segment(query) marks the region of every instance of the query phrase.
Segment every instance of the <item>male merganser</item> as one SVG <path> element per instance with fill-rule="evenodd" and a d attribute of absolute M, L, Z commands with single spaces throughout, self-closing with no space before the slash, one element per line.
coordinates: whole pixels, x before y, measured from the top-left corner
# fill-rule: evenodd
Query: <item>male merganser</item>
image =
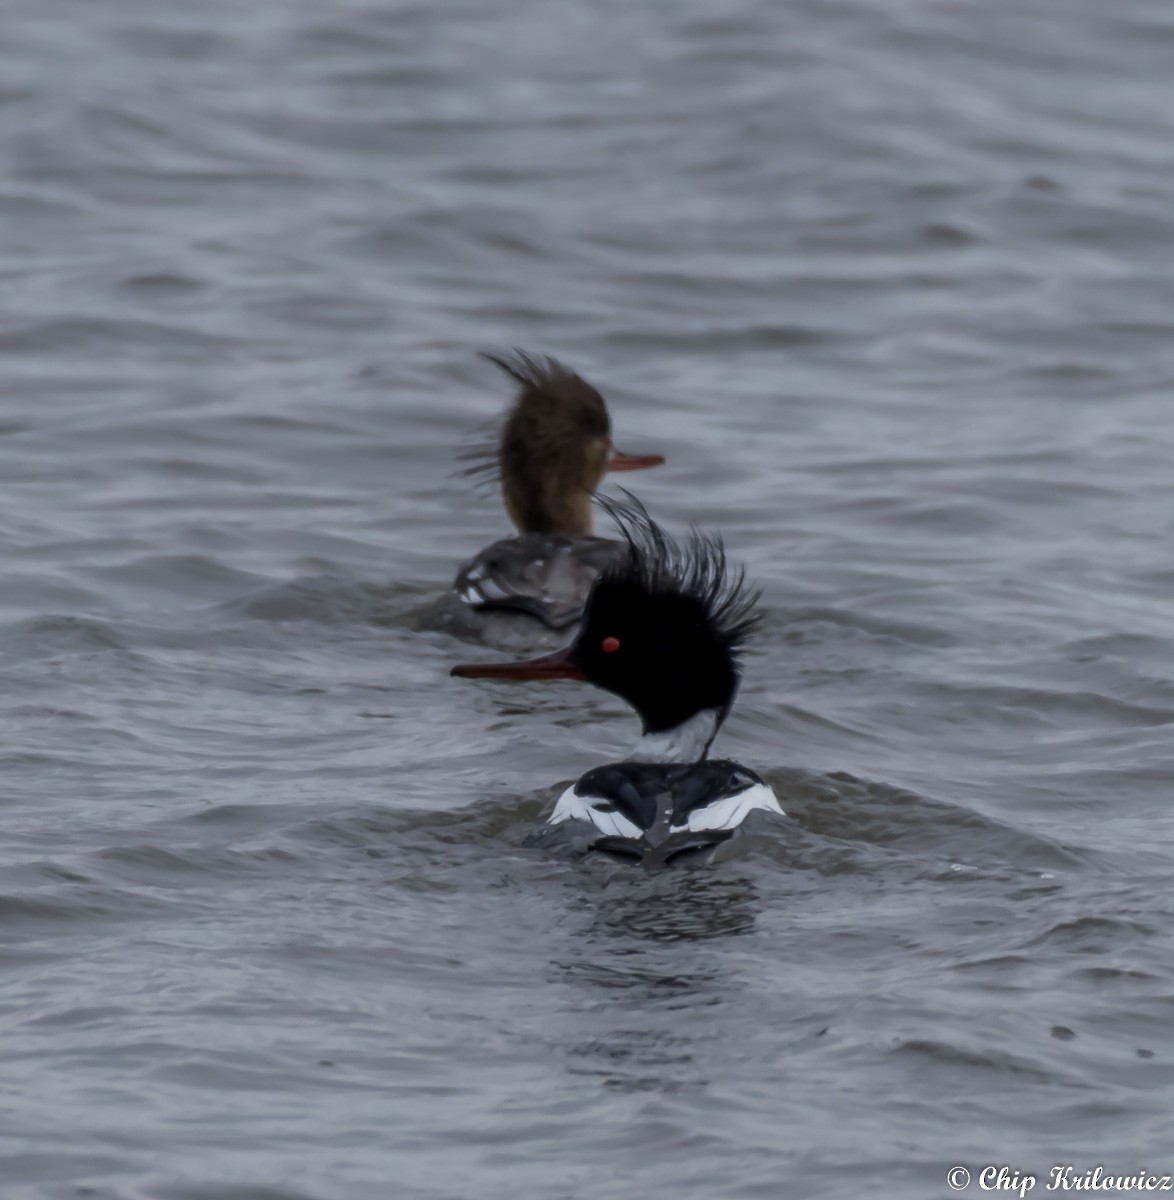
<path fill-rule="evenodd" d="M 451 592 L 426 611 L 426 625 L 465 638 L 516 651 L 548 648 L 563 643 L 579 617 L 594 578 L 623 550 L 622 543 L 593 535 L 591 497 L 607 471 L 629 471 L 663 464 L 661 454 L 628 455 L 614 449 L 606 402 L 593 386 L 552 358 L 535 356 L 516 349 L 512 356 L 482 355 L 518 383 L 518 393 L 492 450 L 465 455 L 482 459 L 466 473 L 497 475 L 506 512 L 520 533 L 493 543 L 459 568 Z"/>
<path fill-rule="evenodd" d="M 563 793 L 548 822 L 570 833 L 577 848 L 657 867 L 699 858 L 733 836 L 755 812 L 784 816 L 773 790 L 758 774 L 730 760 L 707 760 L 710 745 L 730 709 L 740 680 L 740 654 L 759 622 L 758 592 L 747 587 L 743 568 L 729 569 L 721 539 L 693 529 L 683 542 L 672 541 L 631 496 L 626 504 L 603 502 L 625 536 L 625 552 L 601 573 L 589 596 L 579 634 L 566 650 L 524 662 L 454 666 L 452 676 L 513 680 L 568 679 L 588 681 L 627 700 L 641 718 L 643 735 L 630 759 L 594 768 Z"/>

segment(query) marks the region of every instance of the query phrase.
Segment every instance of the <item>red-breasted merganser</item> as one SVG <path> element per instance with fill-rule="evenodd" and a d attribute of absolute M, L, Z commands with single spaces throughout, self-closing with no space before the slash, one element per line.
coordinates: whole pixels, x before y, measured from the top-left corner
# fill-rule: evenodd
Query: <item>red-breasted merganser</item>
<path fill-rule="evenodd" d="M 562 794 L 549 820 L 580 852 L 597 851 L 653 867 L 699 860 L 738 832 L 754 814 L 784 815 L 773 790 L 758 774 L 730 760 L 707 758 L 710 745 L 730 709 L 740 680 L 740 654 L 759 622 L 758 592 L 746 586 L 743 568 L 729 569 L 721 539 L 692 530 L 684 541 L 673 541 L 630 496 L 627 503 L 603 502 L 625 536 L 625 552 L 602 572 L 589 595 L 581 628 L 568 649 L 524 662 L 459 665 L 450 674 L 461 677 L 511 680 L 570 679 L 588 681 L 627 700 L 639 715 L 644 733 L 630 759 L 592 769 Z"/>
<path fill-rule="evenodd" d="M 519 653 L 562 645 L 581 616 L 587 593 L 599 572 L 623 550 L 623 543 L 593 535 L 592 496 L 606 472 L 637 470 L 665 462 L 659 454 L 629 455 L 612 446 L 609 414 L 601 394 L 590 384 L 555 360 L 515 350 L 511 356 L 481 355 L 504 371 L 519 386 L 515 401 L 505 417 L 494 449 L 466 457 L 484 458 L 467 473 L 497 475 L 506 511 L 519 533 L 491 544 L 459 569 L 450 593 L 425 610 L 425 626 Z"/>

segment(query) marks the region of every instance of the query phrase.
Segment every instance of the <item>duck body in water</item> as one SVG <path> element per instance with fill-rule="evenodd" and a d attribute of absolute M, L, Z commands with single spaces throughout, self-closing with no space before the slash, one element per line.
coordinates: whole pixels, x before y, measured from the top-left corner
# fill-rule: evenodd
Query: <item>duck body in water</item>
<path fill-rule="evenodd" d="M 742 570 L 729 568 L 721 540 L 693 531 L 683 542 L 672 541 L 636 501 L 605 504 L 625 534 L 620 552 L 593 584 L 577 637 L 567 649 L 523 662 L 460 665 L 451 674 L 462 677 L 513 680 L 573 679 L 590 682 L 625 699 L 641 717 L 642 737 L 629 759 L 590 770 L 561 795 L 545 829 L 531 843 L 653 867 L 710 861 L 736 838 L 776 823 L 785 816 L 772 789 L 753 771 L 731 760 L 708 758 L 710 746 L 730 710 L 739 684 L 741 651 L 759 623 L 756 592 L 747 588 Z"/>
<path fill-rule="evenodd" d="M 445 631 L 461 638 L 521 653 L 564 645 L 580 617 L 594 579 L 624 551 L 624 543 L 594 535 L 592 497 L 607 471 L 625 471 L 657 466 L 665 461 L 659 454 L 628 455 L 614 449 L 607 406 L 597 389 L 555 360 L 516 351 L 510 356 L 483 355 L 517 383 L 518 393 L 503 422 L 496 445 L 469 473 L 497 475 L 505 509 L 519 533 L 495 542 L 460 567 L 450 592 L 423 612 L 423 627 Z"/>

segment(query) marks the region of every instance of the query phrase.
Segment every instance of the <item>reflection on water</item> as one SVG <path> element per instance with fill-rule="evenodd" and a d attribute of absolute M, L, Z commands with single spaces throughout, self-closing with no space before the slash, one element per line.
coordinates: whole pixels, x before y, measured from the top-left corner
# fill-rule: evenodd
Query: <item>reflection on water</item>
<path fill-rule="evenodd" d="M 762 899 L 751 881 L 700 870 L 673 873 L 675 877 L 668 881 L 651 885 L 613 878 L 610 886 L 603 891 L 591 930 L 594 938 L 636 939 L 653 942 L 694 941 L 748 932 L 752 927 Z M 636 873 L 631 869 L 621 869 L 624 876 Z"/>

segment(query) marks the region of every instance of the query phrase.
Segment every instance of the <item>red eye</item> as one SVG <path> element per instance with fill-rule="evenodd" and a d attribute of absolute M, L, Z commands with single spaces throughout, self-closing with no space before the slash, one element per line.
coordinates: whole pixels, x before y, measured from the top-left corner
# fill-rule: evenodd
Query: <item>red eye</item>
<path fill-rule="evenodd" d="M 620 648 L 621 643 L 617 638 L 608 636 L 602 640 L 601 648 L 604 653 L 616 653 Z"/>

